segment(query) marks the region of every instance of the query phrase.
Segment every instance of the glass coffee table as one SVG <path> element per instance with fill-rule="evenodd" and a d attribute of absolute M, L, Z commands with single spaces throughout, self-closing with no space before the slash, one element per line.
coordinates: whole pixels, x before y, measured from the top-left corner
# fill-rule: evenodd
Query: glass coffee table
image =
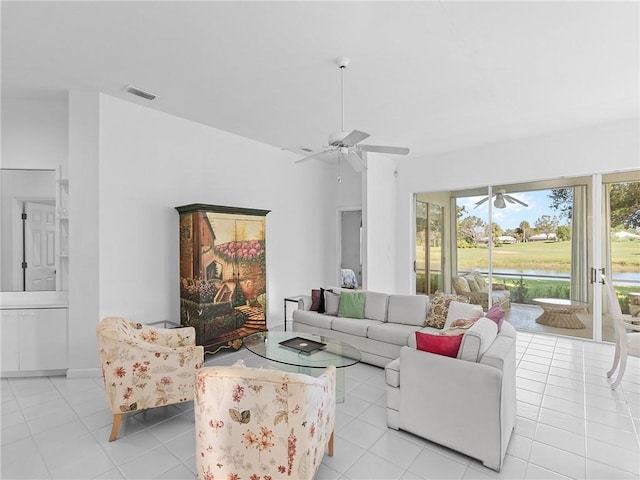
<path fill-rule="evenodd" d="M 284 366 L 284 370 L 316 376 L 321 374 L 323 369 L 331 365 L 336 366 L 336 398 L 338 402 L 344 401 L 344 368 L 358 363 L 362 357 L 359 350 L 347 343 L 324 336 L 320 336 L 301 332 L 289 332 L 273 331 L 271 332 L 260 332 L 244 337 L 243 342 L 247 349 L 253 353 L 270 361 L 279 363 L 279 367 Z M 295 347 L 281 344 L 295 345 L 295 338 L 301 338 L 297 345 L 301 348 L 308 348 L 314 341 L 325 345 L 308 353 Z"/>

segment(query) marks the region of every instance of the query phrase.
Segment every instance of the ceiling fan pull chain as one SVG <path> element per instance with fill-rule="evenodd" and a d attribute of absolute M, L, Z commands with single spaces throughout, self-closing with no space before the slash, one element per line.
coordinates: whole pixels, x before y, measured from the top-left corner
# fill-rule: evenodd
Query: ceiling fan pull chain
<path fill-rule="evenodd" d="M 340 66 L 341 74 L 341 131 L 344 132 L 345 130 L 344 104 L 344 71 L 346 67 L 346 65 L 342 65 Z"/>

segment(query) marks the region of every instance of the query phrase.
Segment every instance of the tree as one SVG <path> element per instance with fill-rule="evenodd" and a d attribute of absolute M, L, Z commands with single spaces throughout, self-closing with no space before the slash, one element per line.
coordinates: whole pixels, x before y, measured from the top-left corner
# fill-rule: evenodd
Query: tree
<path fill-rule="evenodd" d="M 528 221 L 525 220 L 520 222 L 519 227 L 521 230 L 522 237 L 522 241 L 525 242 L 527 241 L 527 233 L 530 229 L 530 225 Z"/>
<path fill-rule="evenodd" d="M 635 229 L 640 228 L 640 182 L 630 182 L 614 184 L 610 186 L 611 228 L 622 226 L 629 229 Z"/>
<path fill-rule="evenodd" d="M 572 239 L 571 238 L 571 228 L 565 225 L 561 225 L 559 226 L 558 226 L 556 231 L 557 239 L 563 241 Z"/>
<path fill-rule="evenodd" d="M 485 226 L 485 222 L 480 218 L 476 216 L 470 216 L 464 218 L 458 223 L 459 233 L 462 239 L 466 240 L 465 241 L 474 245 L 477 243 L 478 236 L 482 233 Z"/>
<path fill-rule="evenodd" d="M 547 239 L 549 239 L 549 235 L 556 232 L 558 228 L 558 218 L 555 216 L 543 215 L 536 220 L 535 224 L 535 228 L 540 232 L 545 234 Z"/>
<path fill-rule="evenodd" d="M 565 217 L 568 219 L 572 219 L 573 193 L 573 188 L 561 188 L 557 189 L 553 189 L 548 196 L 551 200 L 551 204 L 550 207 L 555 210 L 560 212 L 560 218 Z"/>

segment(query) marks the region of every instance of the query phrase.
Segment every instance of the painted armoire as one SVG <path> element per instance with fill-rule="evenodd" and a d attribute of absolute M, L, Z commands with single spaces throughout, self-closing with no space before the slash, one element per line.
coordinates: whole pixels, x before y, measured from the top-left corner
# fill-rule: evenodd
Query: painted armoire
<path fill-rule="evenodd" d="M 202 204 L 191 204 L 175 208 L 179 214 L 180 274 L 180 309 L 181 325 L 195 327 L 197 344 L 205 346 L 205 352 L 214 353 L 226 348 L 238 349 L 242 344 L 242 337 L 266 330 L 266 257 L 265 253 L 266 217 L 268 210 L 261 210 Z"/>

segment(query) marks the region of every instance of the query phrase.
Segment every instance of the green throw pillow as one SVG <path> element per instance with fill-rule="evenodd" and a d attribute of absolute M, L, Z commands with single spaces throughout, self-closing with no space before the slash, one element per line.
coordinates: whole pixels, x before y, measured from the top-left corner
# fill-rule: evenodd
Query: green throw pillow
<path fill-rule="evenodd" d="M 338 313 L 338 317 L 343 317 L 356 318 L 360 319 L 364 318 L 365 296 L 365 292 L 348 292 L 342 291 L 341 293 Z"/>

